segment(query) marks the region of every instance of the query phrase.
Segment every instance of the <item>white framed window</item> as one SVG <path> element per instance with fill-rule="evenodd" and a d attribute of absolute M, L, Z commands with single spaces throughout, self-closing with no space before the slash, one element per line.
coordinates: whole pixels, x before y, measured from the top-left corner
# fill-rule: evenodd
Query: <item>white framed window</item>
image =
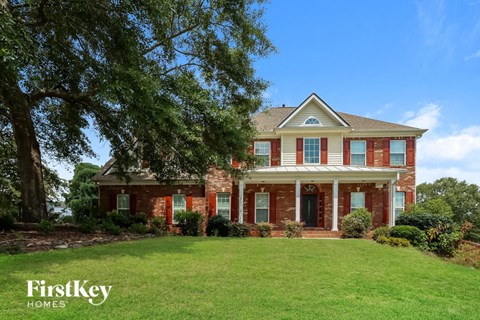
<path fill-rule="evenodd" d="M 304 122 L 304 125 L 321 125 L 321 123 L 317 118 L 310 116 L 312 117 L 307 118 Z"/>
<path fill-rule="evenodd" d="M 404 140 L 390 140 L 390 165 L 405 165 L 406 145 L 406 141 Z"/>
<path fill-rule="evenodd" d="M 186 195 L 184 194 L 173 194 L 172 196 L 173 204 L 172 213 L 173 215 L 172 220 L 174 224 L 178 222 L 175 219 L 175 213 L 179 211 L 186 211 Z"/>
<path fill-rule="evenodd" d="M 256 163 L 258 166 L 265 167 L 269 167 L 270 165 L 270 142 L 268 141 L 255 141 L 254 144 L 254 154 L 256 157 Z"/>
<path fill-rule="evenodd" d="M 394 209 L 395 219 L 399 217 L 401 213 L 405 210 L 405 192 L 397 192 L 399 191 L 395 192 L 395 204 Z"/>
<path fill-rule="evenodd" d="M 117 211 L 119 212 L 123 212 L 130 213 L 130 195 L 128 194 L 118 194 L 117 197 Z"/>
<path fill-rule="evenodd" d="M 366 162 L 366 141 L 360 140 L 356 141 L 350 141 L 350 164 L 356 166 L 365 166 Z"/>
<path fill-rule="evenodd" d="M 265 222 L 269 222 L 269 193 L 255 193 L 255 223 Z"/>
<path fill-rule="evenodd" d="M 365 208 L 365 193 L 363 192 L 352 192 L 351 195 L 351 212 L 352 212 L 357 209 L 364 208 Z"/>
<path fill-rule="evenodd" d="M 320 162 L 320 139 L 318 138 L 304 138 L 304 164 L 319 164 Z"/>
<path fill-rule="evenodd" d="M 216 214 L 224 217 L 230 220 L 230 193 L 217 193 L 217 197 Z"/>

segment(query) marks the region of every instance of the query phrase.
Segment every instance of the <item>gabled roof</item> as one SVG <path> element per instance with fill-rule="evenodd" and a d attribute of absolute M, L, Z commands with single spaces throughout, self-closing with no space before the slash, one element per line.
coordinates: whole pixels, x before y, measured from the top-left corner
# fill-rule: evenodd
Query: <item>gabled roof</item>
<path fill-rule="evenodd" d="M 402 131 L 423 130 L 418 128 L 417 128 L 400 124 L 383 121 L 369 118 L 340 112 L 337 113 L 343 117 L 351 126 L 356 131 Z"/>
<path fill-rule="evenodd" d="M 345 127 L 349 127 L 349 124 L 324 101 L 323 101 L 317 94 L 313 93 L 308 97 L 287 117 L 278 125 L 278 128 L 282 128 L 292 119 L 298 114 L 300 113 L 303 108 L 313 101 L 317 103 L 318 106 L 326 112 L 329 116 L 337 121 L 340 125 Z"/>

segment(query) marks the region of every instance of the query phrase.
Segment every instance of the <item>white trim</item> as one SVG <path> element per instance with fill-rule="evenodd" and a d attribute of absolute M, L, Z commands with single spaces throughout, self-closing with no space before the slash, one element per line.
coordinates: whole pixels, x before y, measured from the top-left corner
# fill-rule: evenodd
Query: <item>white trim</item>
<path fill-rule="evenodd" d="M 285 136 L 281 135 L 280 138 L 281 142 L 280 159 L 280 166 L 284 165 L 283 164 L 284 152 L 284 141 L 283 137 Z"/>
<path fill-rule="evenodd" d="M 303 137 L 303 164 L 311 165 L 319 165 L 321 161 L 321 138 L 317 137 Z M 305 161 L 305 155 L 306 151 L 305 144 L 305 139 L 317 139 L 318 141 L 318 160 L 320 161 L 313 163 L 309 163 L 307 164 Z"/>
<path fill-rule="evenodd" d="M 317 126 L 323 126 L 320 120 L 317 118 L 313 116 L 309 116 L 303 123 L 302 126 L 310 126 L 308 127 Z M 307 124 L 306 122 L 311 119 L 315 120 L 319 123 L 311 124 Z"/>
<path fill-rule="evenodd" d="M 244 194 L 244 180 L 240 180 L 239 183 L 239 192 L 238 211 L 239 215 L 238 217 L 238 221 L 239 223 L 243 223 L 243 216 L 244 210 L 243 212 Z"/>
<path fill-rule="evenodd" d="M 220 194 L 223 195 L 228 194 L 228 213 L 229 211 L 228 219 L 231 220 L 231 193 L 229 192 L 217 192 L 216 195 L 216 215 L 219 215 L 218 210 L 219 210 L 218 201 L 218 197 Z M 225 208 L 221 208 L 222 210 Z"/>
<path fill-rule="evenodd" d="M 284 120 L 282 122 L 278 127 L 278 128 L 282 128 L 293 118 L 307 105 L 312 101 L 313 101 L 317 102 L 320 106 L 322 108 L 331 116 L 337 120 L 342 126 L 346 127 L 350 127 L 336 112 L 316 95 L 315 93 L 312 93 L 300 106 L 296 108 L 294 112 L 292 113 Z"/>
<path fill-rule="evenodd" d="M 333 182 L 333 201 L 332 220 L 332 231 L 338 231 L 338 196 L 339 186 L 339 182 L 338 178 L 335 178 Z"/>
<path fill-rule="evenodd" d="M 298 180 L 295 180 L 295 220 L 296 222 L 300 222 L 300 205 L 301 201 L 300 196 L 301 196 L 301 192 L 300 188 L 301 188 L 300 180 L 296 179 Z"/>
<path fill-rule="evenodd" d="M 259 223 L 261 222 L 257 222 L 257 217 L 256 219 L 257 213 L 257 195 L 262 194 L 262 195 L 265 194 L 267 195 L 267 207 L 265 208 L 262 207 L 258 209 L 267 209 L 267 221 L 265 222 L 269 223 L 270 207 L 270 194 L 267 192 L 256 192 L 255 195 L 255 205 L 254 216 L 254 220 L 255 224 Z"/>

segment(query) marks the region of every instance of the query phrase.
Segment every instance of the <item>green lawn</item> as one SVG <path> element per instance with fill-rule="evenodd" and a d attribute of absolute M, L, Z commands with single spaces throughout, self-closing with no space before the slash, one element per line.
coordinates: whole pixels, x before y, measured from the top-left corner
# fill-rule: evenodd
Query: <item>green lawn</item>
<path fill-rule="evenodd" d="M 7 319 L 319 319 L 478 319 L 480 315 L 480 271 L 444 262 L 437 258 L 427 256 L 411 248 L 393 248 L 365 240 L 246 239 L 225 239 L 165 237 L 160 238 L 70 250 L 11 256 L 0 256 L 0 318 Z M 67 301 L 65 308 L 27 308 L 27 302 L 37 298 L 27 298 L 27 280 L 46 280 L 47 284 L 64 284 L 70 280 L 90 280 L 91 284 L 113 286 L 107 301 L 99 306 L 92 306 L 83 298 L 63 298 Z"/>

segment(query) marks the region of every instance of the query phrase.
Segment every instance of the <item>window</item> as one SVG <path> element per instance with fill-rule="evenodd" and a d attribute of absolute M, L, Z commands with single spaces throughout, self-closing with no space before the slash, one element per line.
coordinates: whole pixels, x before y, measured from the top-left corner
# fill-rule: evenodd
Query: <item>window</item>
<path fill-rule="evenodd" d="M 185 211 L 186 209 L 186 195 L 184 194 L 173 194 L 172 199 L 173 197 L 173 217 L 172 217 L 174 225 L 177 221 L 175 219 L 175 213 L 179 211 Z"/>
<path fill-rule="evenodd" d="M 266 222 L 268 222 L 269 214 L 269 194 L 267 193 L 256 193 L 255 196 L 255 223 Z"/>
<path fill-rule="evenodd" d="M 304 138 L 304 164 L 319 164 L 319 153 L 320 149 L 319 147 L 320 143 L 320 139 L 318 138 Z"/>
<path fill-rule="evenodd" d="M 260 141 L 256 141 L 258 142 L 254 142 L 254 154 L 256 157 L 257 165 L 259 166 L 266 167 L 270 166 L 270 142 Z"/>
<path fill-rule="evenodd" d="M 128 194 L 118 194 L 117 197 L 117 211 L 120 212 L 130 213 L 130 195 Z"/>
<path fill-rule="evenodd" d="M 216 205 L 217 215 L 218 215 L 222 216 L 230 220 L 230 193 L 217 193 L 217 207 Z"/>
<path fill-rule="evenodd" d="M 364 208 L 365 208 L 365 194 L 362 192 L 352 192 L 351 195 L 351 212 L 352 212 L 357 209 Z"/>
<path fill-rule="evenodd" d="M 320 121 L 316 118 L 314 117 L 310 117 L 305 120 L 304 125 L 321 125 Z"/>
<path fill-rule="evenodd" d="M 366 158 L 366 142 L 364 141 L 351 141 L 350 144 L 350 164 L 356 166 L 365 166 Z"/>
<path fill-rule="evenodd" d="M 404 165 L 405 163 L 405 159 L 406 141 L 404 140 L 391 140 L 390 143 L 390 165 Z"/>
<path fill-rule="evenodd" d="M 395 192 L 395 219 L 404 211 L 405 207 L 405 192 Z"/>

